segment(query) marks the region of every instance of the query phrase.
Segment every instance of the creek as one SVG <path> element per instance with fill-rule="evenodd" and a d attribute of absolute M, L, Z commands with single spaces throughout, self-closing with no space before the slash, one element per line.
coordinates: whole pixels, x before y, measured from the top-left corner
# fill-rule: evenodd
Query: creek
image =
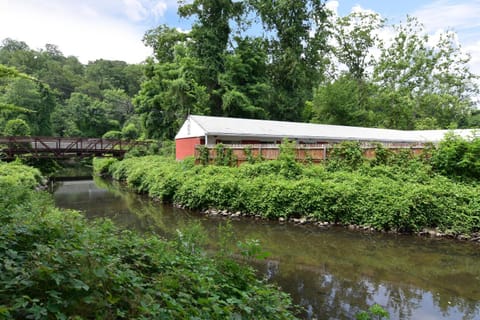
<path fill-rule="evenodd" d="M 312 226 L 242 218 L 231 218 L 231 223 L 237 240 L 258 239 L 263 249 L 269 253 L 268 259 L 253 262 L 260 274 L 279 286 L 293 297 L 294 301 L 306 310 L 300 316 L 306 319 L 353 319 L 360 310 L 365 310 L 374 303 L 378 303 L 388 311 L 391 319 L 480 319 L 480 244 L 443 239 L 422 238 L 417 236 L 397 235 L 352 231 L 339 227 L 324 229 Z M 172 238 L 177 231 L 194 221 L 199 221 L 206 231 L 212 249 L 218 240 L 218 225 L 226 222 L 225 218 L 206 216 L 199 213 L 164 205 L 128 191 L 119 184 L 95 178 L 95 180 L 57 182 L 53 189 L 55 202 L 58 207 L 82 211 L 89 218 L 108 217 L 121 227 L 147 232 L 154 232 L 166 238 Z"/>

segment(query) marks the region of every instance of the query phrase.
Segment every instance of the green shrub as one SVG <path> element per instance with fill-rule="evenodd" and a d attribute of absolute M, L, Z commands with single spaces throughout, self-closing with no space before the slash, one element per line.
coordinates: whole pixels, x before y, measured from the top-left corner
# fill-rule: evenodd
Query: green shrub
<path fill-rule="evenodd" d="M 307 217 L 318 220 L 346 224 L 367 225 L 379 230 L 394 230 L 404 232 L 415 232 L 427 227 L 436 227 L 456 233 L 471 233 L 480 231 L 479 186 L 475 184 L 465 184 L 434 174 L 431 167 L 413 159 L 393 165 L 379 165 L 372 167 L 366 163 L 360 165 L 356 171 L 352 169 L 333 171 L 322 166 L 296 164 L 293 170 L 285 164 L 290 163 L 288 159 L 283 159 L 252 164 L 245 163 L 239 167 L 209 166 L 194 166 L 192 161 L 178 162 L 166 158 L 151 156 L 152 157 L 134 158 L 112 164 L 109 171 L 115 178 L 127 181 L 128 185 L 138 192 L 144 192 L 164 201 L 172 201 L 192 209 L 201 210 L 209 208 L 225 209 L 233 212 L 240 211 L 246 214 L 257 215 L 274 219 L 280 218 Z"/>
<path fill-rule="evenodd" d="M 107 139 L 121 139 L 122 137 L 122 132 L 117 130 L 111 130 L 103 134 L 102 138 Z"/>
<path fill-rule="evenodd" d="M 393 156 L 393 152 L 382 144 L 380 143 L 376 143 L 375 146 L 375 157 L 372 161 L 371 163 L 375 166 L 380 165 L 387 165 L 391 163 L 391 160 Z"/>
<path fill-rule="evenodd" d="M 7 122 L 5 126 L 3 134 L 6 136 L 30 136 L 31 132 L 30 126 L 28 124 L 25 120 L 21 119 L 14 119 L 7 121 Z"/>
<path fill-rule="evenodd" d="M 233 166 L 237 164 L 236 160 L 237 160 L 233 152 L 232 148 L 231 148 L 220 143 L 215 145 L 215 155 L 214 164 L 218 165 L 229 166 Z"/>
<path fill-rule="evenodd" d="M 104 176 L 108 175 L 109 171 L 109 169 L 112 165 L 114 163 L 118 161 L 116 158 L 94 158 L 93 161 L 93 168 L 94 174 L 100 176 Z"/>
<path fill-rule="evenodd" d="M 254 269 L 235 263 L 229 255 L 213 258 L 206 255 L 201 246 L 202 229 L 195 225 L 178 232 L 177 240 L 165 241 L 155 236 L 141 236 L 134 232 L 117 229 L 110 220 L 87 221 L 85 217 L 77 212 L 54 209 L 49 194 L 32 191 L 37 174 L 35 170 L 18 164 L 10 165 L 1 164 L 0 187 L 0 301 L 0 318 L 13 319 L 184 319 L 188 318 L 205 319 L 294 319 L 291 299 L 273 286 L 256 279 Z M 95 165 L 105 167 L 105 163 L 94 161 Z M 133 169 L 127 168 L 125 172 L 138 174 Z M 109 165 L 119 168 L 120 161 Z M 139 160 L 144 164 L 152 158 Z"/>
<path fill-rule="evenodd" d="M 469 141 L 459 136 L 453 134 L 449 134 L 440 143 L 436 151 L 434 151 L 431 160 L 433 168 L 442 174 L 452 177 L 458 177 L 470 179 L 480 179 L 480 138 L 477 137 Z"/>
<path fill-rule="evenodd" d="M 278 161 L 280 165 L 280 174 L 287 178 L 293 179 L 301 175 L 302 171 L 301 164 L 296 161 L 296 143 L 285 138 L 280 145 L 280 152 L 278 157 Z"/>
<path fill-rule="evenodd" d="M 332 171 L 340 170 L 345 169 L 350 170 L 354 170 L 361 166 L 364 161 L 363 152 L 360 145 L 359 141 L 344 141 L 340 143 L 335 145 L 334 145 L 333 149 L 331 149 L 328 155 L 327 168 Z"/>
<path fill-rule="evenodd" d="M 129 124 L 123 127 L 121 133 L 123 138 L 129 140 L 134 140 L 138 138 L 139 136 L 139 131 L 135 125 L 134 123 L 129 123 Z"/>
<path fill-rule="evenodd" d="M 13 181 L 17 184 L 29 189 L 32 189 L 42 183 L 43 179 L 39 170 L 35 168 L 29 167 L 22 164 L 21 162 L 16 161 L 14 162 L 6 163 L 0 162 L 0 180 L 5 179 L 9 181 Z"/>
<path fill-rule="evenodd" d="M 203 145 L 199 145 L 201 146 L 197 146 L 198 154 L 198 158 L 195 160 L 199 161 L 200 164 L 204 165 L 208 165 L 210 162 L 210 156 L 209 149 L 205 146 Z"/>

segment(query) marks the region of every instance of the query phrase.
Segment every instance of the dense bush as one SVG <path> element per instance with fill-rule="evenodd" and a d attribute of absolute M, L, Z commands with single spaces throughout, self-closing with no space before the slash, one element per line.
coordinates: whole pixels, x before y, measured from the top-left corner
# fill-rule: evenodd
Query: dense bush
<path fill-rule="evenodd" d="M 290 299 L 275 288 L 256 279 L 252 269 L 240 265 L 224 255 L 211 259 L 201 249 L 199 225 L 178 233 L 177 240 L 165 241 L 155 236 L 140 236 L 134 232 L 118 230 L 109 220 L 100 220 L 90 223 L 79 213 L 55 209 L 48 194 L 31 190 L 38 176 L 36 171 L 24 166 L 1 164 L 0 182 L 0 318 L 25 319 L 231 319 L 292 319 Z M 109 161 L 110 165 L 119 167 L 119 163 Z"/>
<path fill-rule="evenodd" d="M 122 129 L 121 133 L 123 138 L 129 140 L 133 140 L 138 138 L 139 136 L 139 131 L 135 125 L 136 124 L 131 123 L 122 128 Z"/>
<path fill-rule="evenodd" d="M 192 209 L 215 208 L 272 218 L 308 217 L 315 220 L 347 224 L 367 225 L 380 230 L 394 230 L 404 232 L 418 231 L 427 227 L 437 228 L 454 233 L 471 233 L 480 231 L 480 186 L 473 184 L 459 183 L 434 173 L 431 167 L 413 158 L 407 153 L 396 156 L 396 165 L 373 165 L 365 161 L 359 162 L 356 156 L 347 160 L 354 160 L 355 169 L 332 171 L 329 166 L 292 164 L 289 158 L 252 164 L 245 164 L 237 168 L 221 166 L 192 166 L 159 157 L 135 158 L 112 164 L 109 171 L 114 178 L 126 181 L 135 191 L 147 193 L 165 201 L 173 201 Z M 346 165 L 336 160 L 338 167 Z"/>
<path fill-rule="evenodd" d="M 103 134 L 102 138 L 107 139 L 121 139 L 122 137 L 122 132 L 117 130 L 112 130 L 108 131 L 104 134 Z"/>
<path fill-rule="evenodd" d="M 7 122 L 5 126 L 3 134 L 6 136 L 30 136 L 31 132 L 30 126 L 28 124 L 25 120 L 21 119 L 14 119 L 7 121 Z"/>
<path fill-rule="evenodd" d="M 94 158 L 93 161 L 93 170 L 95 175 L 101 176 L 105 176 L 109 174 L 109 172 L 108 171 L 112 164 L 118 161 L 116 158 Z"/>
<path fill-rule="evenodd" d="M 469 141 L 461 137 L 450 134 L 439 144 L 438 149 L 434 152 L 431 160 L 433 168 L 443 174 L 449 176 L 460 177 L 470 179 L 480 179 L 480 137 L 477 137 Z"/>
<path fill-rule="evenodd" d="M 4 181 L 12 184 L 15 183 L 23 187 L 28 189 L 32 189 L 42 183 L 42 178 L 41 174 L 39 170 L 31 167 L 26 166 L 19 162 L 12 162 L 8 163 L 0 162 L 0 181 Z"/>

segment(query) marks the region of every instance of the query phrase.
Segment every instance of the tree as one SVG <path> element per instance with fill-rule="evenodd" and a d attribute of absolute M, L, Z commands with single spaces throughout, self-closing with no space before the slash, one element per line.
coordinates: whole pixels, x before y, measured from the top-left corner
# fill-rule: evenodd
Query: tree
<path fill-rule="evenodd" d="M 0 65 L 0 127 L 4 127 L 7 120 L 14 118 L 21 118 L 27 121 L 32 130 L 32 134 L 49 135 L 53 133 L 64 136 L 97 136 L 102 134 L 107 130 L 120 130 L 128 119 L 133 116 L 133 108 L 132 97 L 138 92 L 144 69 L 144 65 L 129 65 L 122 61 L 98 60 L 90 63 L 86 66 L 82 65 L 75 56 L 65 57 L 58 46 L 51 44 L 46 44 L 44 49 L 32 50 L 23 42 L 5 39 L 0 47 L 0 60 L 9 66 Z"/>
<path fill-rule="evenodd" d="M 326 30 L 323 25 L 326 20 L 326 12 L 321 0 L 287 1 L 265 1 L 195 0 L 189 4 L 182 3 L 178 11 L 182 17 L 194 19 L 192 30 L 186 33 L 164 26 L 148 31 L 143 41 L 154 49 L 154 54 L 145 67 L 146 79 L 139 94 L 135 99 L 136 112 L 142 116 L 146 137 L 172 138 L 188 113 L 205 114 L 252 118 L 268 118 L 284 120 L 301 120 L 306 100 L 312 98 L 312 89 L 323 74 L 323 55 L 326 39 Z M 266 34 L 273 37 L 254 37 L 247 35 L 253 14 L 257 14 L 260 18 Z"/>
<path fill-rule="evenodd" d="M 19 78 L 35 80 L 35 79 L 25 74 L 20 72 L 14 68 L 5 66 L 1 64 L 0 65 L 0 81 L 4 80 L 3 81 L 14 78 Z M 17 106 L 13 104 L 4 102 L 1 98 L 0 101 L 0 111 L 20 112 L 27 113 L 32 111 L 29 109 Z M 1 81 L 0 84 L 1 86 Z"/>
<path fill-rule="evenodd" d="M 118 123 L 112 123 L 108 118 L 106 114 L 106 107 L 102 102 L 94 99 L 82 93 L 74 92 L 66 102 L 66 105 L 58 108 L 55 113 L 54 119 L 55 129 L 58 134 L 68 136 L 99 137 L 108 131 L 118 129 Z"/>
<path fill-rule="evenodd" d="M 6 86 L 4 94 L 1 98 L 0 102 L 10 105 L 21 106 L 32 112 L 23 113 L 22 117 L 27 121 L 32 131 L 33 135 L 51 135 L 51 127 L 50 116 L 55 107 L 56 103 L 55 98 L 51 92 L 49 87 L 40 82 L 35 82 L 22 78 L 17 78 L 10 81 Z M 20 112 L 14 112 L 9 115 L 9 117 L 17 117 Z"/>
<path fill-rule="evenodd" d="M 452 32 L 442 33 L 436 43 L 431 40 L 418 20 L 408 17 L 407 22 L 393 27 L 394 37 L 382 43 L 377 36 L 384 29 L 383 22 L 377 15 L 355 13 L 337 20 L 333 35 L 334 45 L 332 52 L 336 57 L 331 60 L 340 62 L 340 72 L 333 73 L 333 79 L 320 85 L 315 94 L 313 101 L 309 104 L 314 121 L 351 125 L 371 126 L 404 129 L 432 129 L 468 126 L 474 103 L 472 99 L 480 93 L 474 81 L 476 77 L 468 70 L 469 57 L 463 54 Z M 376 59 L 371 53 L 376 50 L 380 56 Z"/>
<path fill-rule="evenodd" d="M 359 126 L 367 126 L 371 125 L 374 117 L 373 111 L 369 110 L 368 103 L 364 104 L 360 103 L 363 99 L 362 96 L 367 95 L 367 91 L 371 88 L 368 84 L 361 82 L 354 78 L 354 75 L 349 74 L 345 74 L 338 79 L 332 82 L 319 87 L 315 92 L 312 104 L 312 122 L 320 123 L 346 125 Z"/>
<path fill-rule="evenodd" d="M 3 133 L 6 136 L 29 136 L 30 134 L 30 128 L 26 121 L 22 119 L 12 119 L 8 121 L 7 120 Z"/>
<path fill-rule="evenodd" d="M 56 91 L 58 97 L 62 102 L 70 97 L 70 96 L 76 89 L 78 87 L 82 85 L 84 81 L 84 66 L 80 63 L 76 57 L 64 57 L 56 45 L 46 45 L 47 50 L 40 50 L 36 56 L 37 68 L 35 75 L 43 82 L 49 85 L 52 89 Z"/>
<path fill-rule="evenodd" d="M 35 51 L 31 50 L 26 43 L 22 41 L 18 41 L 8 38 L 7 38 L 2 41 L 2 45 L 0 47 L 0 64 L 9 66 L 14 67 L 20 71 L 27 74 L 33 75 L 36 69 L 37 64 Z"/>
<path fill-rule="evenodd" d="M 196 114 L 209 114 L 209 101 L 210 97 L 205 86 L 200 85 L 197 81 L 197 75 L 203 70 L 203 66 L 197 59 L 193 57 L 184 35 L 175 29 L 162 27 L 149 34 L 148 43 L 155 48 L 161 48 L 153 55 L 158 59 L 164 59 L 162 63 L 154 59 L 148 59 L 145 68 L 145 74 L 146 80 L 142 83 L 141 90 L 134 100 L 135 110 L 141 117 L 142 126 L 145 131 L 146 137 L 160 139 L 172 139 L 175 135 L 189 112 Z M 153 35 L 157 38 L 158 43 L 166 45 L 156 45 Z M 173 36 L 177 41 L 172 40 Z"/>
<path fill-rule="evenodd" d="M 268 111 L 272 119 L 301 121 L 306 100 L 312 99 L 313 88 L 317 86 L 323 76 L 325 61 L 322 57 L 327 49 L 327 12 L 321 0 L 287 0 L 283 1 L 265 0 L 248 0 L 249 5 L 260 18 L 266 33 L 272 35 L 268 40 L 270 62 L 268 73 L 275 91 Z"/>
<path fill-rule="evenodd" d="M 235 2 L 231 0 L 194 0 L 192 3 L 182 4 L 178 10 L 181 17 L 189 18 L 193 17 L 197 18 L 192 25 L 192 29 L 189 35 L 192 40 L 189 44 L 192 55 L 197 60 L 202 72 L 197 74 L 197 79 L 198 83 L 206 87 L 209 97 L 208 106 L 212 115 L 222 115 L 222 98 L 219 91 L 220 87 L 218 80 L 219 75 L 224 72 L 224 58 L 231 32 L 230 22 L 234 19 L 238 19 L 243 12 L 244 8 L 242 1 Z"/>
<path fill-rule="evenodd" d="M 392 110 L 399 110 L 408 121 L 398 128 L 413 129 L 417 121 L 426 117 L 435 119 L 438 126 L 445 128 L 453 126 L 465 126 L 473 107 L 472 98 L 479 94 L 478 86 L 474 83 L 476 76 L 471 73 L 468 67 L 469 57 L 463 53 L 455 38 L 455 34 L 451 32 L 441 34 L 438 41 L 434 45 L 421 24 L 416 18 L 408 17 L 406 23 L 395 27 L 396 34 L 390 45 L 383 48 L 378 64 L 374 68 L 373 80 L 379 87 L 384 89 L 379 91 L 378 110 L 384 114 L 384 118 L 391 118 L 395 116 Z"/>
<path fill-rule="evenodd" d="M 104 106 L 108 119 L 117 121 L 121 127 L 125 123 L 128 118 L 132 116 L 134 112 L 134 106 L 131 98 L 127 94 L 124 90 L 120 89 L 107 89 L 102 92 Z"/>
<path fill-rule="evenodd" d="M 122 128 L 121 134 L 124 139 L 133 140 L 138 138 L 139 136 L 139 131 L 136 126 L 132 123 L 129 124 Z"/>
<path fill-rule="evenodd" d="M 333 49 L 333 53 L 336 59 L 341 64 L 346 66 L 348 74 L 353 78 L 359 81 L 369 79 L 368 68 L 375 65 L 375 59 L 373 55 L 373 50 L 377 49 L 381 46 L 381 42 L 378 33 L 384 25 L 384 21 L 377 13 L 358 12 L 354 12 L 344 17 L 338 17 L 333 27 L 333 32 L 332 37 L 335 42 Z"/>
<path fill-rule="evenodd" d="M 188 39 L 188 35 L 179 31 L 175 28 L 171 28 L 165 25 L 161 25 L 156 28 L 147 31 L 144 36 L 143 41 L 145 45 L 151 47 L 153 50 L 153 55 L 156 62 L 161 63 L 173 62 L 175 59 L 175 47 L 180 43 L 184 43 Z"/>
<path fill-rule="evenodd" d="M 270 105 L 273 93 L 273 89 L 267 74 L 268 62 L 266 43 L 262 38 L 245 38 L 235 37 L 236 45 L 233 53 L 225 56 L 225 72 L 219 75 L 219 83 L 222 89 L 222 105 L 223 115 L 228 116 L 248 118 L 266 118 L 268 106 Z"/>

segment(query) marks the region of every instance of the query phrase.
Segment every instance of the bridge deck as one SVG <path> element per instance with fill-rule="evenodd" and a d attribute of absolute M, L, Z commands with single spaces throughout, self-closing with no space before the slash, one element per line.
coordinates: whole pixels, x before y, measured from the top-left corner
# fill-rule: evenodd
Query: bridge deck
<path fill-rule="evenodd" d="M 37 158 L 67 158 L 71 157 L 108 156 L 122 158 L 126 152 L 135 146 L 147 145 L 151 142 L 139 141 L 132 141 L 112 139 L 94 138 L 76 138 L 54 137 L 0 137 L 0 158 L 7 159 L 13 159 L 18 156 L 25 156 Z"/>

